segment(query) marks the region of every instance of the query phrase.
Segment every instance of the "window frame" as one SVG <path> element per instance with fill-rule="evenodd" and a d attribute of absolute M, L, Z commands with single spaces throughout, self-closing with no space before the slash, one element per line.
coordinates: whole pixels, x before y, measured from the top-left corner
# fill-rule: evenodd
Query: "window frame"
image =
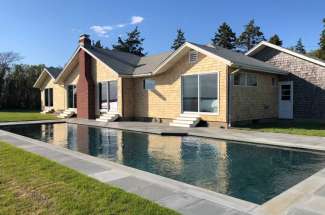
<path fill-rule="evenodd" d="M 45 88 L 44 91 L 44 106 L 47 107 L 52 107 L 54 106 L 53 95 L 53 88 Z"/>
<path fill-rule="evenodd" d="M 256 73 L 246 73 L 245 78 L 246 76 L 246 85 L 244 86 L 249 87 L 257 87 L 258 86 L 257 75 Z M 248 76 L 250 75 L 254 75 L 255 76 L 256 84 L 257 85 L 249 85 L 248 82 Z"/>
<path fill-rule="evenodd" d="M 181 98 L 180 96 L 181 104 L 181 112 L 184 113 L 193 113 L 205 115 L 220 115 L 220 72 L 218 71 L 206 71 L 197 73 L 189 74 L 185 74 L 181 75 L 181 85 L 180 83 L 181 91 Z M 216 112 L 201 112 L 200 109 L 200 75 L 205 75 L 207 74 L 216 74 L 217 76 L 217 101 L 218 107 Z M 190 76 L 192 76 L 195 75 L 198 77 L 198 110 L 197 112 L 189 111 L 184 111 L 183 108 L 183 80 L 182 82 L 183 77 Z"/>
<path fill-rule="evenodd" d="M 237 87 L 258 87 L 258 77 L 256 73 L 250 72 L 239 72 L 241 71 L 234 73 L 233 76 L 232 86 Z M 237 84 L 235 84 L 235 75 L 237 74 L 243 74 L 244 76 L 244 83 L 243 85 Z M 249 75 L 247 74 L 251 74 L 255 75 L 256 79 L 256 85 L 248 85 L 248 77 Z"/>

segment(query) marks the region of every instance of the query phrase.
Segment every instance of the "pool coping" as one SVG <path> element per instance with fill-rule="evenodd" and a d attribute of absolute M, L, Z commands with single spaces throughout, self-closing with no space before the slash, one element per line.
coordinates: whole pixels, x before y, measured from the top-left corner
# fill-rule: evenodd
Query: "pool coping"
<path fill-rule="evenodd" d="M 0 138 L 7 135 L 17 138 L 22 141 L 27 141 L 32 143 L 39 147 L 45 147 L 51 150 L 62 153 L 67 154 L 83 159 L 83 160 L 112 168 L 119 174 L 126 171 L 128 174 L 147 181 L 150 179 L 148 183 L 156 183 L 165 189 L 174 189 L 178 187 L 178 191 L 189 197 L 193 197 L 201 200 L 193 203 L 195 205 L 202 204 L 209 202 L 211 207 L 222 208 L 226 209 L 224 214 L 240 214 L 269 215 L 302 214 L 319 215 L 324 214 L 325 208 L 323 202 L 325 202 L 325 168 L 305 179 L 294 186 L 283 192 L 261 205 L 256 204 L 218 193 L 161 176 L 146 172 L 109 161 L 66 149 L 61 147 L 9 132 L 0 130 Z M 161 201 L 154 201 L 162 205 L 176 210 L 184 214 L 191 214 L 189 207 L 193 205 L 186 205 L 188 211 L 184 211 L 184 207 L 175 208 L 173 204 L 169 207 L 168 203 Z M 113 126 L 104 126 L 98 125 L 95 127 L 105 127 L 115 129 L 142 132 L 143 129 L 127 129 L 117 128 Z M 101 181 L 105 178 L 105 174 L 89 174 L 87 175 Z M 288 147 L 286 143 L 280 145 L 266 144 L 267 145 L 273 145 L 277 147 Z M 293 147 L 288 148 L 299 148 L 313 150 L 315 148 Z M 83 125 L 95 126 L 91 122 Z M 33 124 L 45 123 L 42 121 L 38 122 L 31 123 Z M 28 147 L 19 147 L 28 151 Z M 144 132 L 147 133 L 160 134 L 156 132 Z M 30 124 L 23 121 L 21 124 Z M 177 199 L 171 199 L 177 203 Z M 196 135 L 188 134 L 191 136 L 198 136 Z M 244 140 L 234 140 L 240 142 Z M 211 137 L 215 139 L 223 139 L 217 138 Z M 82 123 L 74 123 L 77 124 L 84 124 Z M 148 198 L 148 197 L 142 195 L 143 197 Z M 59 122 L 66 122 L 61 120 Z M 14 125 L 12 122 L 10 125 Z"/>

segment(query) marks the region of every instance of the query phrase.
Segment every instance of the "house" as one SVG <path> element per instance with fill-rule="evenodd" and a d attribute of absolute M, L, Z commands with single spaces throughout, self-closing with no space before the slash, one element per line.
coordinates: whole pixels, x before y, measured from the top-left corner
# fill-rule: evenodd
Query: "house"
<path fill-rule="evenodd" d="M 290 73 L 288 76 L 283 76 L 280 78 L 281 82 L 280 91 L 281 94 L 279 107 L 284 108 L 280 110 L 280 117 L 287 116 L 287 118 L 297 118 L 318 119 L 325 120 L 325 61 L 307 56 L 272 44 L 265 41 L 263 41 L 245 54 L 275 66 Z"/>
<path fill-rule="evenodd" d="M 175 51 L 141 57 L 131 54 L 113 50 L 95 48 L 91 46 L 91 42 L 88 35 L 82 35 L 79 40 L 79 45 L 66 65 L 58 75 L 53 75 L 46 68 L 34 85 L 42 91 L 42 108 L 52 108 L 57 112 L 75 112 L 78 118 L 105 120 L 109 119 L 134 120 L 164 122 L 172 122 L 171 125 L 186 126 L 193 126 L 200 120 L 204 121 L 210 126 L 221 126 L 226 127 L 232 123 L 262 119 L 278 118 L 280 106 L 278 88 L 279 81 L 285 79 L 288 73 L 282 69 L 249 56 L 219 47 L 214 47 L 187 42 Z M 54 103 L 45 102 L 48 100 Z M 54 93 L 45 93 L 51 91 Z"/>

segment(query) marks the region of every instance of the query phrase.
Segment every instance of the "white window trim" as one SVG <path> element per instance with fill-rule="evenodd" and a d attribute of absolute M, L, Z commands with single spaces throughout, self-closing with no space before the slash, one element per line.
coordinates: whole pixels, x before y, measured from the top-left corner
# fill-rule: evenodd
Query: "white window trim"
<path fill-rule="evenodd" d="M 189 50 L 188 59 L 189 57 L 188 61 L 189 59 L 189 64 L 195 64 L 198 60 L 198 54 L 199 56 L 198 51 L 195 50 L 191 50 L 190 52 Z M 195 61 L 192 61 L 191 55 L 194 54 L 195 54 L 196 58 L 195 57 Z"/>
<path fill-rule="evenodd" d="M 199 77 L 200 75 L 211 74 L 217 74 L 218 84 L 217 88 L 218 92 L 218 100 L 217 98 L 218 104 L 218 108 L 217 112 L 200 112 L 200 102 L 198 102 L 198 112 L 183 111 L 183 90 L 182 83 L 180 84 L 181 90 L 181 113 L 189 113 L 207 115 L 211 115 L 216 116 L 220 115 L 220 72 L 218 71 L 204 71 L 202 72 L 198 72 L 189 74 L 185 74 L 181 75 L 181 77 L 185 76 L 198 75 L 198 95 L 199 97 L 200 95 L 200 86 Z M 198 101 L 200 101 L 200 97 L 198 99 Z"/>

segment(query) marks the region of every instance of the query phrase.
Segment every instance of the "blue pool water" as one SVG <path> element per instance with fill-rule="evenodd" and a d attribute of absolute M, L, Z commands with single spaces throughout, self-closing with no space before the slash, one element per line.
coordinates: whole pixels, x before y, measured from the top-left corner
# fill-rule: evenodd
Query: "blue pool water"
<path fill-rule="evenodd" d="M 325 167 L 325 154 L 281 148 L 254 145 L 246 143 L 191 137 L 170 137 L 109 129 L 70 124 L 44 124 L 42 125 L 26 125 L 12 126 L 0 128 L 19 134 L 77 151 L 119 163 L 128 166 L 163 176 L 197 186 L 245 200 L 259 204 L 263 203 L 272 198 Z"/>

